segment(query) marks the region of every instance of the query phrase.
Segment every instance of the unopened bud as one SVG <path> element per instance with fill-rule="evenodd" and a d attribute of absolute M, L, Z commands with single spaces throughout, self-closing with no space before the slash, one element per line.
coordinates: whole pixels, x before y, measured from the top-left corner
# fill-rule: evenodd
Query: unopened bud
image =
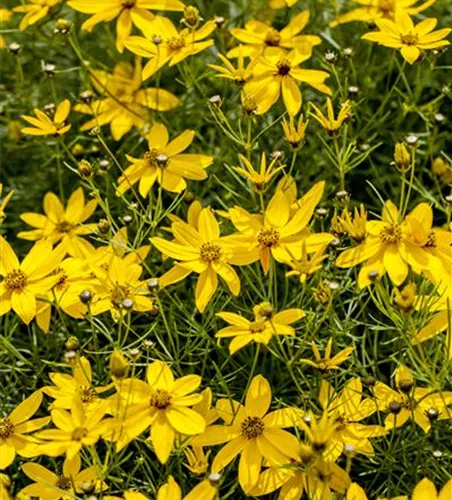
<path fill-rule="evenodd" d="M 434 421 L 438 419 L 439 415 L 439 413 L 437 409 L 433 408 L 429 408 L 426 413 L 428 418 L 430 421 Z"/>
<path fill-rule="evenodd" d="M 375 385 L 376 381 L 375 377 L 371 376 L 367 376 L 363 378 L 362 381 L 363 384 L 368 387 L 372 387 Z"/>
<path fill-rule="evenodd" d="M 125 225 L 129 225 L 133 220 L 133 217 L 130 215 L 125 215 L 122 219 L 122 220 Z"/>
<path fill-rule="evenodd" d="M 394 156 L 394 161 L 397 167 L 401 170 L 406 170 L 409 166 L 411 162 L 411 156 L 405 145 L 402 143 L 397 143 L 395 147 Z"/>
<path fill-rule="evenodd" d="M 209 482 L 213 485 L 216 486 L 217 486 L 221 478 L 221 474 L 217 472 L 212 472 L 208 477 Z"/>
<path fill-rule="evenodd" d="M 132 310 L 134 306 L 134 303 L 132 299 L 127 298 L 122 301 L 121 306 L 124 309 L 128 311 Z"/>
<path fill-rule="evenodd" d="M 167 165 L 169 160 L 168 156 L 163 154 L 159 154 L 156 158 L 156 162 L 158 166 L 162 168 L 166 166 Z"/>
<path fill-rule="evenodd" d="M 98 223 L 97 225 L 97 229 L 99 233 L 104 235 L 107 234 L 111 227 L 109 222 L 105 219 L 101 219 Z"/>
<path fill-rule="evenodd" d="M 65 345 L 65 349 L 68 351 L 74 351 L 76 352 L 80 350 L 80 342 L 78 338 L 74 336 L 72 336 L 66 341 Z"/>
<path fill-rule="evenodd" d="M 413 387 L 414 385 L 414 381 L 409 379 L 404 379 L 400 381 L 398 385 L 401 391 L 405 393 L 409 393 Z"/>
<path fill-rule="evenodd" d="M 49 76 L 53 76 L 55 74 L 56 66 L 53 64 L 49 63 L 42 65 L 42 69 L 45 74 Z"/>
<path fill-rule="evenodd" d="M 8 47 L 9 52 L 13 55 L 15 55 L 19 54 L 21 50 L 21 46 L 16 42 L 12 42 Z"/>
<path fill-rule="evenodd" d="M 216 16 L 214 20 L 215 23 L 218 28 L 222 28 L 225 22 L 225 18 L 222 16 Z"/>
<path fill-rule="evenodd" d="M 92 299 L 92 295 L 91 291 L 87 290 L 83 290 L 79 295 L 79 298 L 82 303 L 84 304 L 88 304 L 90 303 Z"/>
<path fill-rule="evenodd" d="M 399 414 L 402 408 L 401 404 L 399 402 L 395 401 L 391 401 L 389 404 L 389 410 L 392 414 L 396 415 Z"/>
<path fill-rule="evenodd" d="M 77 143 L 72 147 L 71 151 L 73 155 L 77 158 L 83 156 L 85 149 L 83 145 L 79 143 Z"/>
<path fill-rule="evenodd" d="M 127 376 L 129 365 L 126 359 L 120 351 L 114 350 L 110 357 L 110 372 L 112 377 L 119 379 L 125 378 Z"/>
<path fill-rule="evenodd" d="M 148 290 L 153 293 L 157 292 L 159 289 L 159 283 L 158 279 L 154 278 L 148 280 L 147 283 Z"/>
<path fill-rule="evenodd" d="M 88 161 L 84 159 L 78 163 L 78 172 L 81 177 L 90 177 L 93 173 L 94 170 L 92 164 Z"/>
<path fill-rule="evenodd" d="M 324 56 L 325 61 L 331 64 L 335 62 L 337 58 L 337 56 L 334 52 L 328 51 L 327 51 Z"/>
<path fill-rule="evenodd" d="M 196 7 L 192 6 L 187 6 L 184 10 L 182 22 L 188 26 L 188 27 L 193 28 L 197 26 L 201 20 L 200 14 L 198 9 Z"/>
<path fill-rule="evenodd" d="M 64 19 L 58 19 L 55 26 L 55 33 L 59 33 L 64 35 L 68 33 L 69 33 L 72 27 L 72 22 L 68 20 Z"/>

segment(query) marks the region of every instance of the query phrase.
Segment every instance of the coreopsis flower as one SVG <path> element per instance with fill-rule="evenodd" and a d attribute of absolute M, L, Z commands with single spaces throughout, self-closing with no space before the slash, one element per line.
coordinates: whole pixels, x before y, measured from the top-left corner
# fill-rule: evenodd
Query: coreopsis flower
<path fill-rule="evenodd" d="M 308 23 L 310 15 L 309 11 L 302 11 L 293 18 L 286 27 L 279 31 L 269 25 L 254 19 L 249 21 L 245 24 L 245 28 L 233 28 L 229 31 L 235 39 L 246 44 L 232 49 L 227 54 L 228 59 L 241 56 L 239 55 L 248 56 L 254 58 L 260 54 L 266 55 L 268 48 L 277 49 L 280 54 L 286 53 L 288 49 L 296 49 L 304 54 L 311 54 L 313 47 L 321 43 L 321 39 L 317 36 L 300 34 Z"/>
<path fill-rule="evenodd" d="M 88 447 L 96 444 L 103 434 L 109 432 L 113 424 L 112 419 L 108 418 L 104 418 L 108 407 L 107 401 L 89 411 L 85 409 L 81 400 L 77 398 L 73 400 L 70 412 L 61 408 L 54 408 L 51 412 L 51 419 L 56 428 L 43 430 L 36 433 L 32 436 L 42 441 L 42 444 L 36 445 L 37 449 L 35 453 L 54 457 L 65 454 L 68 460 L 72 460 L 81 451 L 82 447 Z"/>
<path fill-rule="evenodd" d="M 333 136 L 337 134 L 346 120 L 347 120 L 351 117 L 352 107 L 350 101 L 346 101 L 342 104 L 336 119 L 335 116 L 333 106 L 331 99 L 327 97 L 327 115 L 325 116 L 320 109 L 311 102 L 310 104 L 315 111 L 310 115 L 324 128 L 328 135 Z"/>
<path fill-rule="evenodd" d="M 184 222 L 174 222 L 170 228 L 177 241 L 173 242 L 159 237 L 151 237 L 152 244 L 165 255 L 172 257 L 178 261 L 176 265 L 159 279 L 161 286 L 165 286 L 181 281 L 193 272 L 200 274 L 196 287 L 195 296 L 196 307 L 202 313 L 218 288 L 218 274 L 225 281 L 231 293 L 237 297 L 240 290 L 240 280 L 232 265 L 247 265 L 255 260 L 254 254 L 242 246 L 238 247 L 224 237 L 220 237 L 220 230 L 219 225 L 210 208 L 204 208 L 199 215 L 198 230 Z"/>
<path fill-rule="evenodd" d="M 324 189 L 324 182 L 319 182 L 301 199 L 298 207 L 293 215 L 291 215 L 291 204 L 288 198 L 282 191 L 277 189 L 265 211 L 264 216 L 251 214 L 239 206 L 234 207 L 228 211 L 228 217 L 239 232 L 227 237 L 230 242 L 246 246 L 249 250 L 254 252 L 254 260 L 259 260 L 265 273 L 269 271 L 272 256 L 277 262 L 289 262 L 294 258 L 300 258 L 302 242 L 305 238 L 307 251 L 311 252 L 319 249 L 316 245 L 320 242 L 326 244 L 330 242 L 332 237 L 323 233 L 316 235 L 310 235 L 303 232 L 307 229 L 310 219 Z M 313 249 L 310 244 L 315 245 Z"/>
<path fill-rule="evenodd" d="M 416 286 L 414 282 L 410 282 L 406 284 L 402 290 L 400 290 L 396 286 L 393 291 L 393 298 L 394 302 L 398 309 L 404 312 L 410 312 L 414 308 L 417 297 L 416 296 Z"/>
<path fill-rule="evenodd" d="M 245 54 L 240 53 L 238 57 L 237 68 L 228 60 L 229 59 L 218 52 L 217 56 L 223 63 L 225 67 L 214 64 L 209 64 L 208 66 L 218 72 L 217 77 L 231 80 L 238 85 L 242 86 L 251 78 L 252 74 L 253 62 L 249 63 L 246 67 L 244 62 L 245 58 Z"/>
<path fill-rule="evenodd" d="M 58 282 L 59 276 L 52 273 L 59 265 L 65 253 L 59 248 L 53 250 L 50 242 L 43 240 L 35 244 L 20 264 L 11 246 L 0 235 L 0 274 L 3 278 L 0 284 L 0 316 L 5 314 L 12 309 L 21 319 L 24 323 L 29 324 L 36 315 L 37 311 L 37 297 L 44 296 Z"/>
<path fill-rule="evenodd" d="M 85 123 L 79 130 L 84 131 L 110 123 L 111 134 L 114 140 L 118 141 L 135 126 L 141 129 L 149 123 L 149 109 L 159 111 L 168 111 L 178 106 L 180 101 L 173 93 L 161 88 L 141 88 L 141 59 L 136 57 L 135 66 L 123 62 L 116 64 L 112 74 L 98 69 L 91 71 L 91 81 L 93 86 L 102 97 L 89 104 L 78 104 L 73 108 L 77 111 L 85 114 L 94 115 L 94 118 Z"/>
<path fill-rule="evenodd" d="M 266 153 L 264 151 L 261 156 L 260 166 L 258 171 L 256 171 L 251 163 L 247 158 L 240 154 L 239 155 L 239 159 L 245 168 L 239 167 L 234 167 L 235 171 L 247 179 L 254 186 L 257 191 L 263 191 L 267 185 L 275 175 L 285 167 L 284 165 L 276 166 L 277 162 L 277 158 L 275 158 L 267 165 Z"/>
<path fill-rule="evenodd" d="M 366 226 L 367 237 L 360 244 L 343 252 L 335 262 L 338 267 L 348 268 L 364 262 L 358 277 L 359 288 L 367 287 L 371 282 L 370 272 L 376 272 L 380 278 L 387 272 L 391 280 L 395 285 L 399 285 L 406 279 L 410 265 L 416 273 L 428 268 L 433 262 L 426 251 L 422 247 L 423 237 L 426 233 L 416 218 L 408 216 L 402 221 L 397 207 L 390 201 L 386 201 L 382 213 L 382 221 L 367 221 Z"/>
<path fill-rule="evenodd" d="M 13 15 L 13 13 L 10 9 L 0 8 L 0 26 L 4 27 L 4 25 L 8 23 Z M 0 49 L 3 49 L 7 47 L 7 45 L 3 35 L 0 35 Z"/>
<path fill-rule="evenodd" d="M 394 161 L 398 169 L 403 172 L 407 170 L 411 163 L 412 159 L 412 154 L 408 150 L 404 143 L 397 143 L 394 150 Z"/>
<path fill-rule="evenodd" d="M 141 31 L 145 31 L 151 27 L 156 16 L 148 10 L 169 11 L 184 11 L 184 4 L 178 0 L 110 0 L 106 2 L 103 0 L 69 0 L 68 5 L 75 10 L 87 14 L 91 14 L 91 17 L 82 24 L 82 29 L 91 32 L 95 26 L 101 22 L 108 22 L 118 17 L 116 26 L 117 36 L 116 46 L 118 51 L 122 52 L 124 48 L 124 40 L 131 35 L 132 25 L 138 27 Z"/>
<path fill-rule="evenodd" d="M 306 83 L 317 90 L 331 96 L 331 90 L 323 83 L 330 75 L 325 71 L 300 68 L 299 65 L 310 58 L 310 54 L 305 54 L 295 49 L 285 55 L 279 50 L 270 46 L 253 66 L 253 76 L 244 86 L 245 93 L 256 101 L 258 106 L 256 114 L 264 114 L 277 102 L 281 94 L 288 113 L 293 116 L 297 115 L 300 110 L 302 102 L 302 97 L 299 87 L 299 83 Z"/>
<path fill-rule="evenodd" d="M 144 312 L 152 310 L 154 301 L 149 295 L 150 293 L 147 287 L 146 282 L 139 279 L 144 269 L 139 264 L 127 262 L 126 260 L 118 257 L 113 257 L 110 262 L 107 269 L 99 268 L 95 270 L 98 280 L 93 299 L 89 306 L 90 314 L 97 315 L 109 311 L 116 322 L 123 315 L 131 311 Z"/>
<path fill-rule="evenodd" d="M 23 13 L 25 14 L 20 23 L 19 28 L 21 31 L 34 24 L 51 13 L 55 6 L 56 6 L 62 2 L 62 0 L 26 0 L 24 5 L 20 5 L 13 8 L 13 12 Z"/>
<path fill-rule="evenodd" d="M 34 456 L 36 444 L 37 440 L 27 436 L 28 433 L 39 429 L 45 425 L 50 421 L 50 417 L 47 417 L 30 420 L 40 407 L 43 397 L 41 391 L 36 391 L 30 396 L 22 401 L 8 416 L 0 417 L 0 469 L 3 470 L 13 463 L 16 453 L 24 457 L 29 457 Z"/>
<path fill-rule="evenodd" d="M 216 29 L 216 25 L 214 21 L 209 21 L 195 30 L 184 28 L 179 32 L 170 19 L 161 16 L 157 16 L 150 27 L 146 29 L 145 34 L 148 38 L 134 36 L 127 38 L 124 42 L 125 47 L 132 52 L 140 56 L 150 59 L 144 67 L 141 75 L 143 81 L 147 80 L 166 64 L 171 67 L 179 63 L 189 56 L 194 55 L 204 50 L 213 45 L 213 39 L 202 41 L 207 37 Z"/>
<path fill-rule="evenodd" d="M 448 28 L 433 31 L 437 23 L 437 19 L 433 18 L 423 20 L 415 26 L 412 20 L 408 14 L 404 13 L 399 15 L 394 21 L 387 19 L 377 19 L 375 22 L 380 30 L 379 32 L 373 32 L 364 34 L 362 38 L 379 44 L 388 47 L 400 50 L 402 57 L 410 64 L 416 62 L 424 51 L 430 49 L 435 49 L 449 45 L 450 41 L 444 40 L 452 30 Z"/>
<path fill-rule="evenodd" d="M 362 453 L 368 455 L 374 455 L 373 447 L 369 438 L 386 435 L 387 431 L 385 428 L 378 425 L 366 425 L 361 423 L 361 421 L 372 415 L 377 410 L 377 406 L 374 401 L 368 398 L 362 398 L 362 384 L 360 378 L 354 378 L 347 383 L 340 393 L 336 393 L 330 384 L 324 378 L 321 382 L 321 387 L 319 395 L 319 401 L 323 410 L 326 414 L 333 422 L 335 432 L 329 444 L 331 448 L 331 455 L 337 455 L 341 453 L 346 445 L 352 445 L 356 453 Z M 328 448 L 324 453 L 328 456 Z"/>
<path fill-rule="evenodd" d="M 231 355 L 252 342 L 261 343 L 267 345 L 274 335 L 284 335 L 295 336 L 295 330 L 291 324 L 303 318 L 306 314 L 300 309 L 289 309 L 274 313 L 271 304 L 266 304 L 271 312 L 267 316 L 260 313 L 261 307 L 256 305 L 253 309 L 254 319 L 255 320 L 251 321 L 240 315 L 230 312 L 222 312 L 215 314 L 230 325 L 218 331 L 215 336 L 218 338 L 233 338 L 229 346 L 229 351 Z"/>
<path fill-rule="evenodd" d="M 213 160 L 211 156 L 189 153 L 183 153 L 190 145 L 195 137 L 195 132 L 191 130 L 186 130 L 170 142 L 167 128 L 162 124 L 155 124 L 146 136 L 149 148 L 147 152 L 140 158 L 135 158 L 126 154 L 127 159 L 132 163 L 118 180 L 117 194 L 122 194 L 139 181 L 139 194 L 145 198 L 156 182 L 162 186 L 167 191 L 179 193 L 186 189 L 187 185 L 185 179 L 196 180 L 203 180 L 207 178 L 206 168 L 212 164 Z"/>
<path fill-rule="evenodd" d="M 249 493 L 258 481 L 263 459 L 267 460 L 271 463 L 284 463 L 297 456 L 299 445 L 296 437 L 282 429 L 295 426 L 297 421 L 301 418 L 301 411 L 291 408 L 282 408 L 269 412 L 272 396 L 271 388 L 267 380 L 262 375 L 258 375 L 253 378 L 247 391 L 244 406 L 236 401 L 222 400 L 218 401 L 217 408 L 226 425 L 214 425 L 208 426 L 205 432 L 192 440 L 195 444 L 203 446 L 212 446 L 227 443 L 216 455 L 212 464 L 212 471 L 219 472 L 225 468 L 240 453 L 240 458 L 238 480 L 245 493 Z"/>
<path fill-rule="evenodd" d="M 436 0 L 429 0 L 422 2 L 422 0 L 353 0 L 361 6 L 340 16 L 329 25 L 334 27 L 340 24 L 354 21 L 371 22 L 380 19 L 387 19 L 394 20 L 396 16 L 402 13 L 413 15 L 423 11 L 436 2 Z"/>
<path fill-rule="evenodd" d="M 324 253 L 326 246 L 318 249 L 317 251 L 310 256 L 307 251 L 306 244 L 306 240 L 303 240 L 301 247 L 301 254 L 300 258 L 293 257 L 286 263 L 291 267 L 291 271 L 286 272 L 286 279 L 294 276 L 298 277 L 300 283 L 305 283 L 308 278 L 318 270 L 322 269 L 322 262 L 329 256 Z"/>
<path fill-rule="evenodd" d="M 85 224 L 85 221 L 91 217 L 97 206 L 97 200 L 90 200 L 85 205 L 84 189 L 80 187 L 71 194 L 65 208 L 60 199 L 52 191 L 46 194 L 43 202 L 44 214 L 29 212 L 23 213 L 20 217 L 23 221 L 36 229 L 19 232 L 17 237 L 32 241 L 47 240 L 54 244 L 58 243 L 70 256 L 82 258 L 93 252 L 94 248 L 84 237 L 96 231 L 96 224 Z"/>
<path fill-rule="evenodd" d="M 71 459 L 66 458 L 63 464 L 61 474 L 57 474 L 39 464 L 28 462 L 22 465 L 22 470 L 27 477 L 35 482 L 20 490 L 20 494 L 38 498 L 41 500 L 72 500 L 75 492 L 82 495 L 86 492 L 86 487 L 89 486 L 91 493 L 100 493 L 108 488 L 106 484 L 101 480 L 96 471 L 96 467 L 92 466 L 81 470 L 81 459 L 79 454 Z"/>
<path fill-rule="evenodd" d="M 452 403 L 452 392 L 437 392 L 427 387 L 416 387 L 414 379 L 409 369 L 404 366 L 399 366 L 396 372 L 396 391 L 380 381 L 378 381 L 373 388 L 373 392 L 379 411 L 389 412 L 385 419 L 385 428 L 389 430 L 394 428 L 403 426 L 410 418 L 427 433 L 431 427 L 431 421 L 435 420 L 452 419 L 452 408 L 448 408 Z"/>
<path fill-rule="evenodd" d="M 282 123 L 282 126 L 286 142 L 294 149 L 296 149 L 303 143 L 305 139 L 306 129 L 310 120 L 305 120 L 302 114 L 298 119 L 298 121 L 295 125 L 295 119 L 293 115 L 289 115 L 289 121 L 287 122 L 284 116 Z"/>
<path fill-rule="evenodd" d="M 141 434 L 150 427 L 150 440 L 158 460 L 163 464 L 167 462 L 174 445 L 177 432 L 186 436 L 192 436 L 204 432 L 206 423 L 204 417 L 190 407 L 201 401 L 203 397 L 199 394 L 194 394 L 201 382 L 201 378 L 197 375 L 188 375 L 175 380 L 171 369 L 164 363 L 157 360 L 148 366 L 146 373 L 147 382 L 132 378 L 122 380 L 118 388 L 121 404 L 130 406 L 123 421 L 124 432 L 116 438 L 118 450 L 122 449 L 132 440 Z"/>
<path fill-rule="evenodd" d="M 344 233 L 358 243 L 360 243 L 366 238 L 367 234 L 366 226 L 367 222 L 367 213 L 363 204 L 360 204 L 359 210 L 355 206 L 352 213 L 348 208 L 345 208 L 340 216 L 335 215 L 334 222 L 334 229 L 340 234 Z"/>
<path fill-rule="evenodd" d="M 53 117 L 51 117 L 46 113 L 38 109 L 34 109 L 35 117 L 24 115 L 21 117 L 35 128 L 29 127 L 22 128 L 21 132 L 25 134 L 41 136 L 51 135 L 54 136 L 60 136 L 66 134 L 71 129 L 71 125 L 66 123 L 66 121 L 69 115 L 71 107 L 69 100 L 65 100 L 57 106 Z"/>
<path fill-rule="evenodd" d="M 4 184 L 0 183 L 0 224 L 3 222 L 6 217 L 5 210 L 6 207 L 12 197 L 14 192 L 13 190 L 9 191 L 7 195 L 6 196 L 2 198 L 3 189 L 3 185 Z"/>
<path fill-rule="evenodd" d="M 341 364 L 348 359 L 349 359 L 355 347 L 348 347 L 344 349 L 337 354 L 335 356 L 331 357 L 333 338 L 332 340 L 331 336 L 327 343 L 324 357 L 321 356 L 318 348 L 314 341 L 311 342 L 312 348 L 314 355 L 315 360 L 307 359 L 301 359 L 300 362 L 306 364 L 310 365 L 325 373 L 329 373 L 333 370 L 338 369 Z"/>

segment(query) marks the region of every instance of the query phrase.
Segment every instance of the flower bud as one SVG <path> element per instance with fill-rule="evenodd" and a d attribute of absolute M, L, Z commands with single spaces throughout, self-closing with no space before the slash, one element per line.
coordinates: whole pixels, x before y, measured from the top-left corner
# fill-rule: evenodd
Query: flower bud
<path fill-rule="evenodd" d="M 79 295 L 79 298 L 82 303 L 84 304 L 88 304 L 90 303 L 92 299 L 92 295 L 91 291 L 87 290 L 83 290 Z"/>
<path fill-rule="evenodd" d="M 110 224 L 107 219 L 102 219 L 98 222 L 97 226 L 97 230 L 99 233 L 104 235 L 108 233 L 110 229 Z"/>
<path fill-rule="evenodd" d="M 148 279 L 147 284 L 148 290 L 152 293 L 154 293 L 158 291 L 159 289 L 160 288 L 158 279 L 154 278 L 153 278 L 149 280 Z"/>
<path fill-rule="evenodd" d="M 81 346 L 78 338 L 74 336 L 70 336 L 72 337 L 69 337 L 65 344 L 65 347 L 66 351 L 75 351 L 75 352 L 79 351 Z"/>
<path fill-rule="evenodd" d="M 59 33 L 64 35 L 68 33 L 69 33 L 72 27 L 72 22 L 68 20 L 64 19 L 58 19 L 55 26 L 55 33 Z"/>
<path fill-rule="evenodd" d="M 78 163 L 78 172 L 81 177 L 86 177 L 84 178 L 90 177 L 93 173 L 94 170 L 92 164 L 88 161 L 84 159 Z"/>
<path fill-rule="evenodd" d="M 426 413 L 427 417 L 430 421 L 434 421 L 438 419 L 439 415 L 439 413 L 437 409 L 433 408 L 429 408 Z"/>
<path fill-rule="evenodd" d="M 86 91 L 81 92 L 79 96 L 80 99 L 83 103 L 88 104 L 92 102 L 94 98 L 94 97 L 93 93 L 89 90 L 84 90 Z"/>
<path fill-rule="evenodd" d="M 22 48 L 21 47 L 17 42 L 12 42 L 8 47 L 9 52 L 13 55 L 18 55 L 21 51 Z"/>
<path fill-rule="evenodd" d="M 402 407 L 400 403 L 396 401 L 391 401 L 389 404 L 389 410 L 392 414 L 396 415 L 399 414 L 402 409 Z"/>
<path fill-rule="evenodd" d="M 126 359 L 120 351 L 114 350 L 110 357 L 110 363 L 109 367 L 110 369 L 110 373 L 112 378 L 121 379 L 126 377 L 129 369 L 129 365 Z"/>
<path fill-rule="evenodd" d="M 72 147 L 71 151 L 73 155 L 77 158 L 83 156 L 85 149 L 83 145 L 79 143 L 77 143 Z"/>
<path fill-rule="evenodd" d="M 397 143 L 395 147 L 394 157 L 394 161 L 397 167 L 401 170 L 405 170 L 409 167 L 411 160 L 411 156 L 406 147 L 403 143 Z"/>
<path fill-rule="evenodd" d="M 201 17 L 199 11 L 196 7 L 189 5 L 191 6 L 186 6 L 184 10 L 182 22 L 186 25 L 191 28 L 195 28 L 199 23 L 201 21 Z"/>

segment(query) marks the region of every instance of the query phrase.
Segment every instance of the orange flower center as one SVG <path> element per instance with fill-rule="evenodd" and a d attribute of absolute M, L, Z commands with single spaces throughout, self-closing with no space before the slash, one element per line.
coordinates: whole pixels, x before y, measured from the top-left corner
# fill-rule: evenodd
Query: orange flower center
<path fill-rule="evenodd" d="M 249 327 L 250 332 L 254 334 L 263 332 L 265 329 L 266 328 L 265 321 L 254 321 L 256 322 L 252 322 Z"/>
<path fill-rule="evenodd" d="M 280 236 L 278 231 L 272 228 L 268 229 L 264 229 L 260 231 L 257 237 L 258 241 L 261 246 L 267 247 L 271 247 L 277 244 L 279 241 Z"/>
<path fill-rule="evenodd" d="M 72 440 L 76 441 L 80 441 L 85 437 L 86 437 L 88 433 L 87 429 L 86 429 L 82 427 L 77 427 L 73 430 L 72 435 Z"/>
<path fill-rule="evenodd" d="M 159 152 L 156 148 L 151 148 L 150 150 L 143 155 L 143 160 L 145 160 L 149 166 L 156 166 L 156 161 L 158 154 L 159 156 Z"/>
<path fill-rule="evenodd" d="M 206 262 L 210 263 L 211 262 L 215 262 L 219 260 L 221 256 L 221 246 L 210 243 L 204 243 L 201 247 L 200 251 L 200 255 L 202 259 Z"/>
<path fill-rule="evenodd" d="M 19 269 L 15 269 L 6 275 L 4 279 L 5 286 L 8 290 L 13 291 L 19 291 L 24 289 L 27 285 L 27 277 L 24 272 Z"/>
<path fill-rule="evenodd" d="M 56 483 L 56 487 L 62 490 L 70 490 L 72 486 L 70 478 L 60 475 L 57 479 Z"/>
<path fill-rule="evenodd" d="M 79 390 L 80 392 L 81 401 L 84 403 L 89 403 L 97 399 L 97 392 L 92 388 L 88 386 L 80 386 Z"/>
<path fill-rule="evenodd" d="M 168 46 L 169 46 L 171 50 L 179 50 L 185 47 L 186 43 L 185 38 L 181 36 L 177 37 L 171 37 L 168 41 Z"/>
<path fill-rule="evenodd" d="M 401 34 L 401 39 L 404 45 L 416 45 L 419 39 L 418 35 L 410 32 L 410 33 L 402 35 Z"/>
<path fill-rule="evenodd" d="M 388 225 L 381 231 L 379 235 L 380 239 L 383 243 L 387 243 L 398 244 L 402 238 L 402 231 L 400 225 L 396 224 L 391 224 L 393 225 Z"/>
<path fill-rule="evenodd" d="M 166 409 L 170 405 L 171 401 L 171 395 L 168 391 L 161 389 L 156 389 L 152 391 L 149 404 L 153 407 L 161 410 Z"/>
<path fill-rule="evenodd" d="M 71 231 L 75 226 L 75 225 L 67 221 L 60 221 L 56 226 L 56 231 L 62 233 L 67 233 Z"/>
<path fill-rule="evenodd" d="M 1 418 L 0 421 L 0 439 L 6 439 L 13 435 L 14 433 L 14 427 L 13 423 L 8 419 L 10 418 Z"/>
<path fill-rule="evenodd" d="M 267 33 L 265 39 L 265 44 L 269 46 L 276 46 L 280 45 L 281 37 L 279 33 L 276 29 L 272 28 L 270 28 Z"/>
<path fill-rule="evenodd" d="M 255 438 L 259 436 L 263 433 L 265 425 L 262 419 L 258 417 L 248 417 L 241 423 L 241 431 L 242 435 L 249 439 Z"/>
<path fill-rule="evenodd" d="M 289 74 L 291 67 L 290 61 L 287 59 L 281 59 L 277 64 L 278 74 L 282 76 Z"/>

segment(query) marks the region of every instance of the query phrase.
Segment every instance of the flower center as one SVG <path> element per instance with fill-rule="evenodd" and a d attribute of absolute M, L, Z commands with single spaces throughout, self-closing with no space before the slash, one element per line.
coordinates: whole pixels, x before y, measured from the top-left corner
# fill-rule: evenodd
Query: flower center
<path fill-rule="evenodd" d="M 249 326 L 249 328 L 250 332 L 254 334 L 263 332 L 265 329 L 266 328 L 265 321 L 253 321 Z"/>
<path fill-rule="evenodd" d="M 59 275 L 59 280 L 54 286 L 55 289 L 62 289 L 66 288 L 67 283 L 68 279 L 69 279 L 67 275 L 63 270 L 59 268 L 52 274 L 57 275 Z"/>
<path fill-rule="evenodd" d="M 72 440 L 75 441 L 81 441 L 83 438 L 87 436 L 88 432 L 85 428 L 81 427 L 77 427 L 73 430 L 72 435 Z"/>
<path fill-rule="evenodd" d="M 156 161 L 157 157 L 159 154 L 158 150 L 154 148 L 151 148 L 150 150 L 143 155 L 143 160 L 151 167 L 155 167 L 156 165 Z"/>
<path fill-rule="evenodd" d="M 340 415 L 335 418 L 334 422 L 336 426 L 336 431 L 338 431 L 345 430 L 347 425 L 347 421 L 344 416 L 342 416 Z"/>
<path fill-rule="evenodd" d="M 122 6 L 127 9 L 131 9 L 131 8 L 135 7 L 136 3 L 136 0 L 123 0 L 122 2 Z"/>
<path fill-rule="evenodd" d="M 15 269 L 9 273 L 5 276 L 4 281 L 6 288 L 11 291 L 15 290 L 19 291 L 24 289 L 27 285 L 27 277 L 25 273 L 19 269 Z"/>
<path fill-rule="evenodd" d="M 277 63 L 278 73 L 279 75 L 284 76 L 290 73 L 291 67 L 290 61 L 286 59 L 282 59 Z"/>
<path fill-rule="evenodd" d="M 117 284 L 113 290 L 111 294 L 111 302 L 117 307 L 122 307 L 124 300 L 128 298 L 129 294 L 129 288 L 126 286 Z"/>
<path fill-rule="evenodd" d="M 201 247 L 200 251 L 200 255 L 203 260 L 207 262 L 215 262 L 219 260 L 221 256 L 221 246 L 210 243 L 204 243 Z"/>
<path fill-rule="evenodd" d="M 180 36 L 178 37 L 171 37 L 168 41 L 168 46 L 173 50 L 179 50 L 185 47 L 186 43 L 185 38 Z"/>
<path fill-rule="evenodd" d="M 264 423 L 262 419 L 258 417 L 248 417 L 241 423 L 241 429 L 242 435 L 249 439 L 258 437 L 263 433 L 264 429 Z"/>
<path fill-rule="evenodd" d="M 81 400 L 84 403 L 89 403 L 97 399 L 97 393 L 93 388 L 86 386 L 82 386 L 79 388 Z"/>
<path fill-rule="evenodd" d="M 276 46 L 280 45 L 281 37 L 279 33 L 276 29 L 272 28 L 270 28 L 267 33 L 265 39 L 265 44 L 269 46 Z"/>
<path fill-rule="evenodd" d="M 161 410 L 166 409 L 170 405 L 171 401 L 171 395 L 168 391 L 161 389 L 156 389 L 152 391 L 149 404 L 151 406 Z"/>
<path fill-rule="evenodd" d="M 402 231 L 400 225 L 392 224 L 394 225 L 388 225 L 380 232 L 379 237 L 383 243 L 393 243 L 398 244 L 402 237 Z"/>
<path fill-rule="evenodd" d="M 56 487 L 62 490 L 70 490 L 71 488 L 71 482 L 70 478 L 61 475 L 59 476 L 58 477 L 56 483 Z"/>
<path fill-rule="evenodd" d="M 427 238 L 427 242 L 425 244 L 426 247 L 436 247 L 436 238 L 435 233 L 432 229 L 428 234 Z"/>
<path fill-rule="evenodd" d="M 13 435 L 14 433 L 14 427 L 13 423 L 8 419 L 10 418 L 1 418 L 0 421 L 0 439 L 6 439 Z"/>
<path fill-rule="evenodd" d="M 56 231 L 62 233 L 67 233 L 71 231 L 72 228 L 73 230 L 74 224 L 71 223 L 66 221 L 60 221 L 56 226 Z"/>
<path fill-rule="evenodd" d="M 265 229 L 260 231 L 257 237 L 258 241 L 261 246 L 267 247 L 271 247 L 277 244 L 279 241 L 280 236 L 278 231 L 272 228 L 270 229 Z"/>
<path fill-rule="evenodd" d="M 416 45 L 418 41 L 419 38 L 417 34 L 414 34 L 410 32 L 410 33 L 402 35 L 401 34 L 401 39 L 404 45 Z"/>

